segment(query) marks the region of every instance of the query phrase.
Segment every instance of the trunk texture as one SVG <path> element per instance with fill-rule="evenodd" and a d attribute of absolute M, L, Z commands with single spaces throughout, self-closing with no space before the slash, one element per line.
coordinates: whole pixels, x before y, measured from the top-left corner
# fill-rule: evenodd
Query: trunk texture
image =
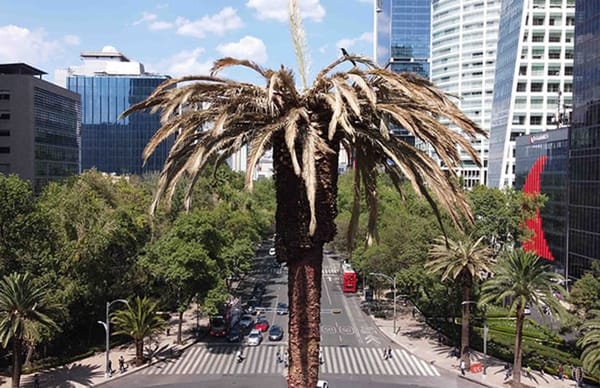
<path fill-rule="evenodd" d="M 462 306 L 462 319 L 461 338 L 462 360 L 464 360 L 467 369 L 470 368 L 470 345 L 469 341 L 470 327 L 470 307 L 468 303 L 464 303 Z M 471 288 L 467 285 L 463 285 L 463 301 L 469 301 Z"/>
<path fill-rule="evenodd" d="M 13 338 L 13 358 L 12 381 L 12 388 L 20 388 L 20 380 L 22 371 L 21 368 L 22 367 L 21 362 L 22 343 L 19 339 Z"/>
<path fill-rule="evenodd" d="M 276 237 L 277 259 L 281 262 L 286 262 L 288 266 L 289 338 L 289 354 L 288 386 L 295 388 L 313 388 L 317 385 L 319 368 L 320 328 L 320 307 L 322 260 L 323 245 L 332 240 L 336 233 L 335 218 L 337 214 L 337 188 L 339 140 L 325 141 L 332 152 L 317 151 L 315 163 L 316 178 L 315 213 L 317 225 L 314 235 L 309 234 L 310 216 L 310 209 L 306 191 L 306 181 L 294 173 L 290 155 L 285 142 L 283 130 L 273 135 L 274 174 L 277 206 L 276 215 Z M 302 165 L 302 143 L 298 142 L 295 148 Z M 315 123 L 318 118 L 312 117 Z"/>
<path fill-rule="evenodd" d="M 177 344 L 181 344 L 182 342 L 182 323 L 183 319 L 184 311 L 179 311 L 178 331 L 177 334 Z"/>
<path fill-rule="evenodd" d="M 135 362 L 136 366 L 140 366 L 144 363 L 143 354 L 143 340 L 134 340 L 135 344 L 136 353 Z"/>
<path fill-rule="evenodd" d="M 290 304 L 289 315 L 289 352 L 288 387 L 300 388 L 316 386 L 318 380 L 320 337 L 320 308 L 322 261 L 322 247 L 315 247 L 308 249 L 298 249 L 291 252 L 297 255 L 297 259 L 290 262 L 288 276 L 288 299 Z"/>
<path fill-rule="evenodd" d="M 524 320 L 524 307 L 520 306 L 517 309 L 516 325 L 515 342 L 514 358 L 513 375 L 513 381 L 520 387 L 521 378 L 522 356 L 522 335 Z"/>

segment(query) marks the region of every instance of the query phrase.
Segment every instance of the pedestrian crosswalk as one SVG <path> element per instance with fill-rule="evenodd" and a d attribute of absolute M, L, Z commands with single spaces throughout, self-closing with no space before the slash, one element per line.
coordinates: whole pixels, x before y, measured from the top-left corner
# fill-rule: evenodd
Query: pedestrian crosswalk
<path fill-rule="evenodd" d="M 287 271 L 287 266 L 264 266 L 262 267 L 255 267 L 248 271 L 248 274 L 254 275 L 261 274 L 272 274 L 279 275 Z M 323 275 L 339 275 L 340 271 L 339 266 L 325 266 L 322 270 Z"/>
<path fill-rule="evenodd" d="M 323 266 L 322 273 L 325 275 L 338 275 L 340 271 L 340 270 L 339 266 L 325 266 L 324 268 Z"/>
<path fill-rule="evenodd" d="M 286 373 L 286 368 L 283 362 L 278 362 L 278 352 L 284 353 L 286 346 L 280 345 L 263 344 L 256 347 L 246 347 L 244 351 L 245 359 L 240 363 L 235 359 L 239 346 L 224 345 L 199 345 L 189 348 L 179 359 L 161 361 L 139 372 L 143 374 L 154 375 L 217 375 L 262 374 L 273 375 Z M 324 346 L 323 351 L 323 362 L 320 367 L 320 373 L 325 374 L 421 376 L 441 376 L 436 368 L 406 351 L 402 349 L 393 349 L 391 358 L 385 360 L 380 349 L 372 347 L 350 347 Z"/>

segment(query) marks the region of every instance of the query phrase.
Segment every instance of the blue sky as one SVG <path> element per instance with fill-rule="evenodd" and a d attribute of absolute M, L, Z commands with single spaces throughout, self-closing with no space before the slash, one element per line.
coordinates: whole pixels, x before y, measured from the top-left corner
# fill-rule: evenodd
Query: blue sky
<path fill-rule="evenodd" d="M 25 62 L 48 73 L 45 79 L 52 81 L 56 69 L 80 65 L 80 51 L 98 51 L 107 46 L 112 46 L 133 60 L 143 63 L 148 71 L 176 76 L 207 73 L 213 60 L 226 56 L 251 59 L 266 67 L 277 68 L 282 64 L 295 68 L 296 63 L 287 21 L 288 0 L 173 0 L 169 1 L 113 0 L 94 1 L 68 0 L 41 1 L 31 0 L 0 0 L 0 63 Z M 306 35 L 311 74 L 336 59 L 340 54 L 339 47 L 345 47 L 349 52 L 372 56 L 373 0 L 299 0 Z"/>

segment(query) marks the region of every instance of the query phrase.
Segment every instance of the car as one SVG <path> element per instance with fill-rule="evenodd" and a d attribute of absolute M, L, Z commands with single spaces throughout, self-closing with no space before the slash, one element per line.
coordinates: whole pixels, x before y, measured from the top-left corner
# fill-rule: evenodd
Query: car
<path fill-rule="evenodd" d="M 524 314 L 526 315 L 530 315 L 531 314 L 531 310 L 530 306 L 526 305 L 528 306 L 525 306 L 524 310 Z"/>
<path fill-rule="evenodd" d="M 276 254 L 276 249 L 273 247 L 269 249 L 269 255 L 271 256 L 275 256 Z"/>
<path fill-rule="evenodd" d="M 258 346 L 262 342 L 263 336 L 262 338 L 262 333 L 260 330 L 254 329 L 252 330 L 251 330 L 247 338 L 247 345 L 250 346 Z"/>
<path fill-rule="evenodd" d="M 241 336 L 240 328 L 237 324 L 236 326 L 232 327 L 229 332 L 227 336 L 227 340 L 230 342 L 238 342 L 240 341 L 242 337 Z"/>
<path fill-rule="evenodd" d="M 255 298 L 253 297 L 247 302 L 246 311 L 244 311 L 248 314 L 256 315 L 257 313 L 257 307 L 260 305 L 261 301 L 259 298 Z"/>
<path fill-rule="evenodd" d="M 277 315 L 284 315 L 288 314 L 288 305 L 284 303 L 278 303 L 276 311 Z"/>
<path fill-rule="evenodd" d="M 323 380 L 319 380 L 317 384 L 317 388 L 329 388 L 330 386 L 327 381 Z"/>
<path fill-rule="evenodd" d="M 254 329 L 257 329 L 263 332 L 267 331 L 269 328 L 269 323 L 265 317 L 261 315 L 259 315 L 254 325 Z"/>
<path fill-rule="evenodd" d="M 244 329 L 247 329 L 252 327 L 254 323 L 254 318 L 250 315 L 247 314 L 242 316 L 239 322 L 240 327 Z"/>
<path fill-rule="evenodd" d="M 273 325 L 269 330 L 269 340 L 272 341 L 279 341 L 283 339 L 283 335 L 284 333 L 283 329 L 279 326 L 277 325 Z"/>

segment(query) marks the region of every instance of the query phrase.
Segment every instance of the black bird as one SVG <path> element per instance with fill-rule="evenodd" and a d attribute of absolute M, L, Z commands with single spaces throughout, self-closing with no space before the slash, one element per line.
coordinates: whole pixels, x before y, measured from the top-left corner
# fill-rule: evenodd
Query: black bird
<path fill-rule="evenodd" d="M 348 58 L 351 62 L 354 65 L 352 66 L 356 66 L 356 62 L 353 59 L 349 58 L 349 55 L 345 48 L 342 47 L 341 49 L 343 56 Z"/>

